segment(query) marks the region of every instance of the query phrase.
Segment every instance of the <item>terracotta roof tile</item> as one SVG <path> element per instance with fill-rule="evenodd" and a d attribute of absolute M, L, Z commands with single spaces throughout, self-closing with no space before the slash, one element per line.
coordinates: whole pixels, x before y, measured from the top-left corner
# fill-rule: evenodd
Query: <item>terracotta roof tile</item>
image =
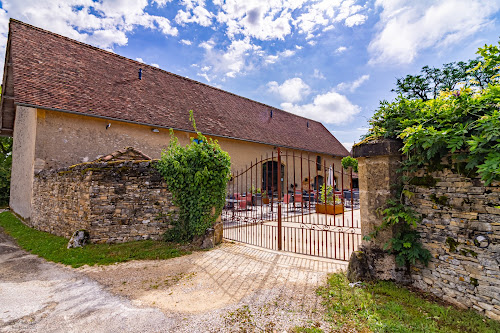
<path fill-rule="evenodd" d="M 233 138 L 347 157 L 348 152 L 330 132 L 319 122 L 298 116 L 246 98 L 165 71 L 29 25 L 16 20 L 11 20 L 9 37 L 13 68 L 14 93 L 15 103 L 147 124 L 154 126 L 193 131 L 187 115 L 190 109 L 194 110 L 198 130 L 208 135 Z M 137 79 L 140 67 L 144 70 L 142 80 Z"/>
<path fill-rule="evenodd" d="M 151 160 L 151 157 L 148 156 L 133 147 L 126 147 L 125 149 L 119 150 L 107 155 L 101 157 L 94 161 L 93 162 L 101 161 L 105 162 L 114 161 L 141 160 Z"/>

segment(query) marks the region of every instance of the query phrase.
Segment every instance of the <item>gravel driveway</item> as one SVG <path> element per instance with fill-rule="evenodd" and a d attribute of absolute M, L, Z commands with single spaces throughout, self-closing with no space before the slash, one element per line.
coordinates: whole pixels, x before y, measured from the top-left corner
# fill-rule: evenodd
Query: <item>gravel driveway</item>
<path fill-rule="evenodd" d="M 315 295 L 315 289 L 325 282 L 327 273 L 345 269 L 345 263 L 313 259 L 269 251 L 242 245 L 226 243 L 210 251 L 197 252 L 190 255 L 163 261 L 136 261 L 108 266 L 85 267 L 74 269 L 48 262 L 19 249 L 9 237 L 0 232 L 0 332 L 226 332 L 287 332 L 297 325 L 318 325 L 326 327 L 322 319 L 320 299 Z"/>

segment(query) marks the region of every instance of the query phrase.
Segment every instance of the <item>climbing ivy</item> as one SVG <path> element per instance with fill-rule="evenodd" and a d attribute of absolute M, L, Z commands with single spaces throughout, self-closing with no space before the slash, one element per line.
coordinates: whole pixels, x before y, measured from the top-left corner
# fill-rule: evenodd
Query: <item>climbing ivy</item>
<path fill-rule="evenodd" d="M 436 98 L 427 100 L 415 98 L 409 99 L 401 95 L 392 102 L 383 101 L 370 121 L 371 128 L 365 138 L 369 140 L 383 137 L 403 140 L 404 145 L 402 150 L 406 157 L 403 163 L 403 171 L 414 171 L 418 168 L 439 168 L 444 158 L 448 159 L 455 170 L 469 176 L 479 175 L 487 186 L 493 181 L 500 181 L 500 88 L 498 72 L 500 71 L 500 41 L 498 46 L 486 46 L 478 51 L 481 57 L 474 71 L 485 66 L 490 67 L 493 75 L 488 86 L 484 87 L 478 86 L 469 87 L 466 83 L 459 89 L 453 91 L 447 90 L 441 90 Z"/>
<path fill-rule="evenodd" d="M 212 226 L 221 212 L 225 202 L 225 193 L 230 174 L 230 158 L 227 152 L 223 151 L 215 140 L 206 137 L 197 131 L 193 111 L 190 111 L 190 120 L 197 134 L 197 139 L 191 138 L 190 144 L 183 148 L 171 129 L 171 139 L 167 150 L 163 151 L 160 159 L 156 166 L 160 173 L 164 177 L 173 196 L 173 203 L 179 207 L 178 218 L 172 221 L 174 228 L 169 230 L 165 235 L 166 240 L 173 241 L 190 241 L 195 236 L 203 235 L 207 229 Z"/>
<path fill-rule="evenodd" d="M 381 225 L 376 228 L 371 234 L 365 237 L 366 241 L 378 236 L 378 233 L 382 230 L 390 228 L 394 231 L 394 236 L 384 245 L 384 249 L 395 255 L 396 261 L 398 265 L 403 266 L 414 265 L 418 261 L 426 265 L 431 257 L 430 252 L 422 246 L 419 233 L 414 229 L 421 220 L 420 216 L 410 207 L 403 204 L 402 200 L 388 199 L 385 206 L 378 209 L 378 213 L 383 216 L 383 221 Z M 412 195 L 407 192 L 403 194 L 404 190 L 397 197 L 402 198 L 403 195 Z"/>
<path fill-rule="evenodd" d="M 0 207 L 8 205 L 9 201 L 10 185 L 11 174 L 12 156 L 12 147 L 13 141 L 11 137 L 0 137 Z"/>
<path fill-rule="evenodd" d="M 422 98 L 415 94 L 401 94 L 392 102 L 382 101 L 379 108 L 370 121 L 370 129 L 362 142 L 383 138 L 401 139 L 403 143 L 402 151 L 405 155 L 400 171 L 406 176 L 402 178 L 405 184 L 412 183 L 412 178 L 406 177 L 418 169 L 440 170 L 444 159 L 457 171 L 469 177 L 478 174 L 487 186 L 494 181 L 500 181 L 500 87 L 499 83 L 500 61 L 500 41 L 498 46 L 486 45 L 477 52 L 480 56 L 474 68 L 470 69 L 472 79 L 468 82 L 462 82 L 462 86 L 454 90 L 443 88 L 435 93 L 433 99 Z M 400 190 L 396 197 L 387 201 L 385 207 L 381 208 L 381 213 L 384 217 L 382 225 L 366 238 L 376 237 L 380 230 L 390 227 L 395 231 L 394 236 L 384 247 L 396 256 L 397 263 L 401 265 L 415 264 L 417 260 L 426 264 L 430 258 L 430 252 L 422 247 L 420 236 L 415 228 L 420 219 L 412 208 L 404 204 L 404 197 L 413 194 L 407 190 Z M 474 71 L 481 71 L 482 75 L 489 73 L 488 86 L 474 82 Z M 447 197 L 434 197 L 434 201 L 443 205 L 447 205 Z"/>

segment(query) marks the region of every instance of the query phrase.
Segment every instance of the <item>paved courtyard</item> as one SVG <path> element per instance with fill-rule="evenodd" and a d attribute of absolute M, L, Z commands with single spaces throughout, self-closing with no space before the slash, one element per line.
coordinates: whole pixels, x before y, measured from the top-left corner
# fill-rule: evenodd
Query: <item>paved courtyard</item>
<path fill-rule="evenodd" d="M 85 267 L 74 269 L 44 261 L 19 249 L 10 238 L 0 232 L 0 332 L 107 332 L 111 331 L 146 332 L 234 332 L 245 326 L 248 332 L 259 332 L 267 329 L 285 332 L 297 325 L 307 325 L 313 323 L 326 327 L 321 314 L 322 305 L 315 293 L 316 288 L 325 282 L 327 274 L 346 268 L 346 263 L 270 251 L 243 245 L 226 243 L 213 250 L 197 252 L 187 256 L 161 261 L 136 261 L 108 266 Z"/>

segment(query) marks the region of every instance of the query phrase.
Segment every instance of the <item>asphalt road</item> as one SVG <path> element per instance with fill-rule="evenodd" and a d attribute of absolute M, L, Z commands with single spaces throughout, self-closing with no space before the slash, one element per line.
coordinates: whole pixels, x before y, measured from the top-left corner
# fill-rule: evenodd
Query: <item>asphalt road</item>
<path fill-rule="evenodd" d="M 134 306 L 128 299 L 111 294 L 96 282 L 61 265 L 50 263 L 19 249 L 9 237 L 0 232 L 0 332 L 160 332 L 166 332 L 175 331 L 175 323 L 156 308 Z"/>

